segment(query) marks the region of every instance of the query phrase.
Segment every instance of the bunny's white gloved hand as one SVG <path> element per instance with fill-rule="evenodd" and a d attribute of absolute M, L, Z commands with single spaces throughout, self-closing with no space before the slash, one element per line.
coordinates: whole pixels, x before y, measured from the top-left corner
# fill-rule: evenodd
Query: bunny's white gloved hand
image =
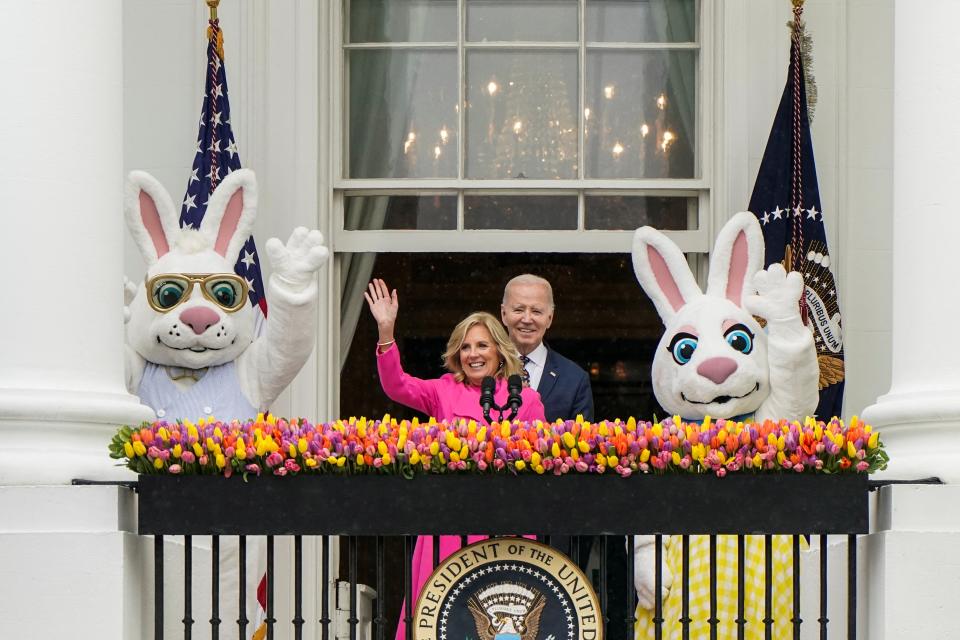
<path fill-rule="evenodd" d="M 124 303 L 123 310 L 123 316 L 124 324 L 128 323 L 131 316 L 131 312 L 129 306 L 132 302 L 137 292 L 137 287 L 124 275 L 123 282 L 123 299 Z"/>
<path fill-rule="evenodd" d="M 325 263 L 329 257 L 329 251 L 323 244 L 323 235 L 317 230 L 308 230 L 304 227 L 296 227 L 285 246 L 278 238 L 270 238 L 266 244 L 266 250 L 276 276 L 284 283 L 295 288 L 307 288 L 314 280 L 315 274 Z"/>
<path fill-rule="evenodd" d="M 656 560 L 655 537 L 650 535 L 634 536 L 634 582 L 639 606 L 652 611 L 655 603 L 655 564 Z M 661 601 L 666 599 L 673 581 L 673 575 L 666 563 L 666 549 L 663 550 L 661 566 L 662 568 Z"/>
<path fill-rule="evenodd" d="M 797 272 L 787 273 L 781 263 L 773 263 L 766 269 L 756 273 L 752 280 L 758 294 L 745 296 L 744 306 L 752 313 L 760 316 L 769 322 L 774 323 L 792 320 L 799 318 L 799 302 L 804 287 L 802 275 Z"/>

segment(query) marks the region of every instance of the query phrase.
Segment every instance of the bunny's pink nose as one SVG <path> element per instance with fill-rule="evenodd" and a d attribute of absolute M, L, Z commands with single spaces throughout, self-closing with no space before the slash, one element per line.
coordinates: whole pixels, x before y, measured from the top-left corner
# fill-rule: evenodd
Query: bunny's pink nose
<path fill-rule="evenodd" d="M 706 360 L 699 365 L 697 369 L 697 373 L 704 377 L 708 378 L 716 384 L 721 384 L 733 373 L 737 370 L 738 366 L 734 359 L 723 357 L 715 357 Z"/>
<path fill-rule="evenodd" d="M 180 313 L 180 320 L 191 328 L 195 334 L 200 335 L 204 333 L 210 326 L 220 322 L 220 316 L 214 311 L 205 307 L 192 307 Z"/>

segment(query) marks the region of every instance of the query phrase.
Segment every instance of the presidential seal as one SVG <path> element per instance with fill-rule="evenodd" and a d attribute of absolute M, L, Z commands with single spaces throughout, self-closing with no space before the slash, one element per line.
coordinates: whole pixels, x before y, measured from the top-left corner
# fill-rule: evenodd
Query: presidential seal
<path fill-rule="evenodd" d="M 414 637 L 418 640 L 603 640 L 602 616 L 596 594 L 586 577 L 569 557 L 550 547 L 531 540 L 513 537 L 488 539 L 462 548 L 444 560 L 426 581 L 418 599 L 414 616 Z"/>

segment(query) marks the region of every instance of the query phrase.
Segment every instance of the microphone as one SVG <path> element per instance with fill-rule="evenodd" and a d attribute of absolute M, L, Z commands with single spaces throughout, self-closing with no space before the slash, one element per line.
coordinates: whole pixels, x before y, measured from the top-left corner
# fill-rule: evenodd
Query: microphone
<path fill-rule="evenodd" d="M 489 425 L 491 421 L 490 411 L 496 406 L 494 400 L 494 393 L 496 385 L 494 378 L 490 376 L 485 376 L 481 382 L 480 403 L 483 413 L 484 418 Z"/>
<path fill-rule="evenodd" d="M 507 385 L 508 387 L 508 394 L 507 405 L 511 412 L 508 419 L 513 420 L 517 415 L 522 403 L 522 376 L 515 374 L 508 377 Z"/>

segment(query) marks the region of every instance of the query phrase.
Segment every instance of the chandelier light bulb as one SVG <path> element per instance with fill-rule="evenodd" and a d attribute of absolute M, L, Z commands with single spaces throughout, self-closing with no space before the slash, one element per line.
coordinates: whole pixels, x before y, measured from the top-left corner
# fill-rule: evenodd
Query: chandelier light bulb
<path fill-rule="evenodd" d="M 660 94 L 656 101 L 657 107 L 662 110 L 665 109 L 667 102 L 666 96 L 664 94 Z"/>
<path fill-rule="evenodd" d="M 649 131 L 649 126 L 645 123 L 643 123 L 640 128 L 640 132 L 642 137 L 646 137 L 648 135 Z"/>
<path fill-rule="evenodd" d="M 606 85 L 603 90 L 606 99 L 612 99 L 615 94 L 615 86 L 611 84 L 612 85 Z"/>
<path fill-rule="evenodd" d="M 490 96 L 494 96 L 499 89 L 499 85 L 494 81 L 490 81 L 487 86 L 487 90 Z"/>
<path fill-rule="evenodd" d="M 612 148 L 612 153 L 615 158 L 619 158 L 619 156 L 623 153 L 624 149 L 623 145 L 619 142 L 616 142 Z"/>

